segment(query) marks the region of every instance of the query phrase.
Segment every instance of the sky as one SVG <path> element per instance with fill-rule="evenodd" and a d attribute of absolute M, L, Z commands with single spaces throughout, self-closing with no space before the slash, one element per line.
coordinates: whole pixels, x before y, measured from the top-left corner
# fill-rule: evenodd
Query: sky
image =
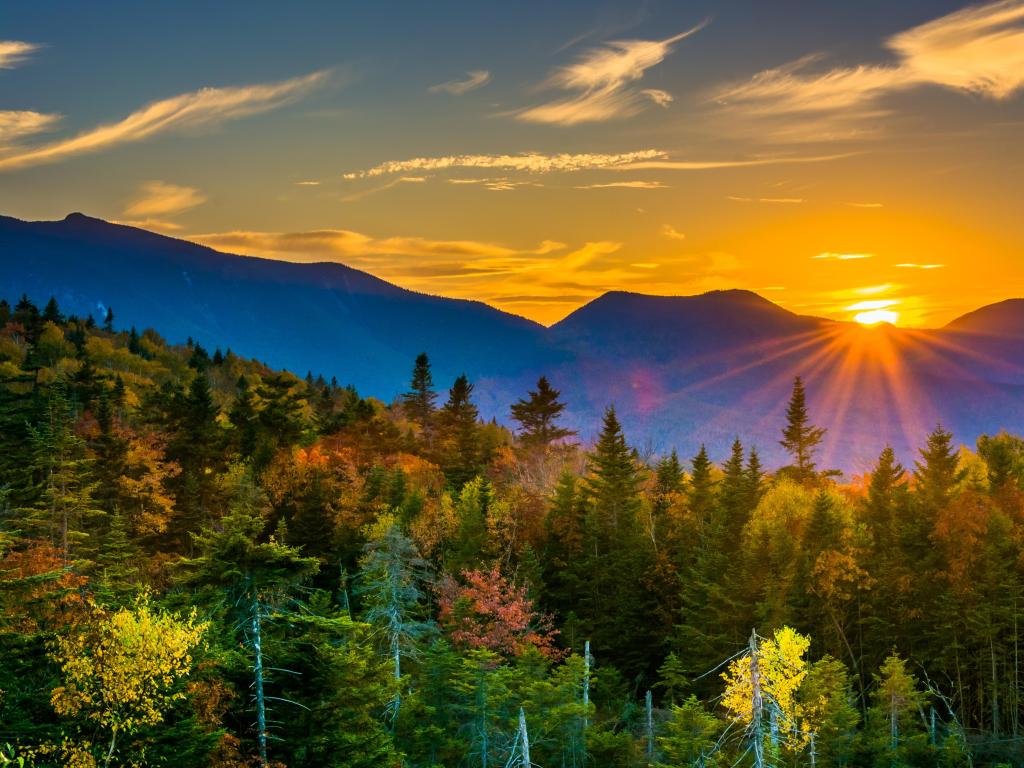
<path fill-rule="evenodd" d="M 971 4 L 921 0 L 841 2 L 442 2 L 58 2 L 7 4 L 0 22 L 0 213 L 26 219 L 57 219 L 74 210 L 238 253 L 292 261 L 339 261 L 416 291 L 475 299 L 549 325 L 610 289 L 679 296 L 726 288 L 748 288 L 797 313 L 933 328 L 979 306 L 1024 293 L 1024 0 Z"/>

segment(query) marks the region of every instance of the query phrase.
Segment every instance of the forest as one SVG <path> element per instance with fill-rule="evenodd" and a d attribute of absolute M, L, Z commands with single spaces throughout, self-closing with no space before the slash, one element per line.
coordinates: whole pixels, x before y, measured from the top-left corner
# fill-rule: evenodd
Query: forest
<path fill-rule="evenodd" d="M 740 434 L 727 456 L 650 455 L 632 448 L 610 404 L 592 440 L 561 425 L 566 403 L 544 377 L 509 408 L 509 427 L 479 419 L 471 381 L 434 382 L 427 350 L 411 363 L 406 395 L 386 404 L 313 372 L 301 377 L 199 342 L 171 345 L 153 329 L 120 328 L 111 309 L 100 319 L 65 316 L 57 303 L 0 301 L 0 766 L 424 767 L 785 766 L 1007 766 L 1024 764 L 1019 633 L 1024 597 L 1024 439 L 1003 431 L 966 446 L 938 424 L 906 465 L 883 444 L 872 472 L 853 476 L 819 464 L 824 431 L 798 377 L 777 437 L 792 459 L 785 467 L 767 468 Z"/>

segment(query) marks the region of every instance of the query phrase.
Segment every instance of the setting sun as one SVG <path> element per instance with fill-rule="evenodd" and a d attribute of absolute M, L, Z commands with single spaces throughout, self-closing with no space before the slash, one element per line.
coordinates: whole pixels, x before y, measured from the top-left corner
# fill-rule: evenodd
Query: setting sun
<path fill-rule="evenodd" d="M 899 318 L 899 314 L 895 311 L 882 309 L 875 309 L 858 313 L 854 316 L 854 320 L 858 323 L 868 326 L 883 323 L 895 324 Z"/>

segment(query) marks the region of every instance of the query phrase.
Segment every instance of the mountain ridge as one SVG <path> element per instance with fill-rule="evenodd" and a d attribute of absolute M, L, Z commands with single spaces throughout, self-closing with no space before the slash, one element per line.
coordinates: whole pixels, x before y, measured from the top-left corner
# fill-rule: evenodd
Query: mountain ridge
<path fill-rule="evenodd" d="M 435 385 L 442 392 L 462 372 L 476 384 L 475 396 L 483 416 L 508 422 L 508 407 L 544 374 L 564 393 L 567 422 L 587 440 L 605 407 L 614 403 L 631 440 L 659 452 L 675 447 L 687 454 L 705 443 L 714 455 L 723 455 L 736 433 L 753 437 L 769 461 L 782 459 L 776 432 L 792 378 L 800 374 L 807 381 L 813 416 L 835 436 L 827 438 L 824 460 L 860 467 L 888 441 L 908 460 L 936 421 L 942 420 L 965 441 L 1004 426 L 1024 433 L 1024 340 L 1014 324 L 1024 300 L 985 306 L 938 329 L 875 328 L 795 313 L 750 290 L 735 289 L 688 296 L 659 296 L 610 290 L 549 327 L 478 302 L 414 292 L 338 262 L 297 263 L 225 253 L 184 240 L 75 213 L 58 222 L 28 222 L 0 216 L 0 295 L 14 301 L 24 292 L 40 303 L 55 295 L 63 310 L 83 315 L 112 305 L 117 327 L 152 327 L 174 342 L 191 337 L 205 346 L 223 346 L 300 375 L 308 370 L 354 384 L 362 393 L 390 400 L 405 389 L 414 356 L 425 350 L 433 361 Z"/>

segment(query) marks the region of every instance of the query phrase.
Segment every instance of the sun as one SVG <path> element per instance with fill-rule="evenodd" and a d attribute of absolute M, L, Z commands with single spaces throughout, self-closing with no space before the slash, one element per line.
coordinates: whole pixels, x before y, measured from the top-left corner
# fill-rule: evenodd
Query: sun
<path fill-rule="evenodd" d="M 884 323 L 895 324 L 899 318 L 899 313 L 891 310 L 881 309 L 875 309 L 858 313 L 854 316 L 854 320 L 861 325 L 870 326 Z"/>

